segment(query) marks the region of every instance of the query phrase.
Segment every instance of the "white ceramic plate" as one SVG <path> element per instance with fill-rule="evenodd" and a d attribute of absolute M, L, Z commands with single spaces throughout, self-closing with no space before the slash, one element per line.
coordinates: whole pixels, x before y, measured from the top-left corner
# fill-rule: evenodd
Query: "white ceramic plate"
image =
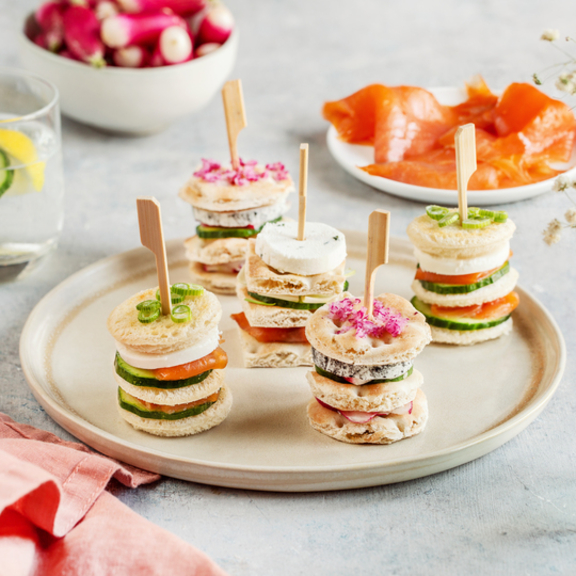
<path fill-rule="evenodd" d="M 349 445 L 331 439 L 313 430 L 307 423 L 306 406 L 312 396 L 304 376 L 308 368 L 280 369 L 243 369 L 238 336 L 230 314 L 242 310 L 234 297 L 221 297 L 224 313 L 221 325 L 230 362 L 225 376 L 235 398 L 231 414 L 220 426 L 196 436 L 173 439 L 159 438 L 133 429 L 117 414 L 113 370 L 114 344 L 105 326 L 110 310 L 135 292 L 157 284 L 152 254 L 141 248 L 102 260 L 70 277 L 41 300 L 29 316 L 21 337 L 20 352 L 23 370 L 36 399 L 61 426 L 93 448 L 131 464 L 177 478 L 228 487 L 276 491 L 316 491 L 363 487 L 403 481 L 443 471 L 482 456 L 517 435 L 540 413 L 555 391 L 564 368 L 565 354 L 562 336 L 550 315 L 533 297 L 520 289 L 522 304 L 514 316 L 515 327 L 512 335 L 471 347 L 428 346 L 415 362 L 425 379 L 423 388 L 429 400 L 430 416 L 427 428 L 420 435 L 389 446 Z M 391 245 L 391 263 L 378 272 L 376 292 L 392 291 L 409 298 L 415 263 L 408 242 L 394 239 Z M 351 279 L 351 291 L 362 294 L 366 235 L 348 232 L 349 266 L 358 272 Z M 167 247 L 172 282 L 188 280 L 187 266 L 181 241 L 170 241 Z"/>
<path fill-rule="evenodd" d="M 327 145 L 333 157 L 342 168 L 357 179 L 379 190 L 401 197 L 428 203 L 434 203 L 451 206 L 457 205 L 457 191 L 424 187 L 400 182 L 377 176 L 373 176 L 361 170 L 358 166 L 364 166 L 374 163 L 374 148 L 370 146 L 348 144 L 340 140 L 334 127 L 330 126 L 327 135 Z M 468 191 L 468 204 L 474 206 L 487 206 L 514 202 L 530 198 L 551 191 L 554 178 L 537 183 L 511 188 L 492 190 Z M 447 105 L 456 105 L 465 100 L 466 96 L 465 90 L 460 88 L 443 87 L 429 89 L 436 97 L 440 103 Z M 576 146 L 571 159 L 567 164 L 554 166 L 558 169 L 566 170 L 566 176 L 576 176 Z"/>

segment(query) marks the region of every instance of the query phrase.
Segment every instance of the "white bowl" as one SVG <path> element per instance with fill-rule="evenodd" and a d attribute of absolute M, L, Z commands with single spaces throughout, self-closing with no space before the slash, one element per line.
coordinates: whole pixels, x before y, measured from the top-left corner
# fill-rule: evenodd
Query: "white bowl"
<path fill-rule="evenodd" d="M 77 121 L 108 131 L 137 135 L 158 132 L 180 118 L 204 108 L 221 87 L 231 72 L 235 62 L 238 44 L 238 33 L 235 29 L 229 39 L 217 50 L 207 55 L 183 64 L 154 68 L 136 69 L 109 67 L 99 69 L 54 54 L 37 46 L 22 32 L 19 38 L 21 65 L 56 85 L 60 93 L 60 101 L 62 113 Z"/>

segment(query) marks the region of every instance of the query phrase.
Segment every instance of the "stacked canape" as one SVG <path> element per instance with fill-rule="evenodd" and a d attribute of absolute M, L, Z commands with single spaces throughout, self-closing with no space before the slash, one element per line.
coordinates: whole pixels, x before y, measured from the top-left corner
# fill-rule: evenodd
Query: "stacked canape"
<path fill-rule="evenodd" d="M 428 418 L 427 400 L 421 389 L 423 377 L 413 366 L 414 359 L 431 340 L 430 331 L 423 315 L 416 311 L 408 301 L 394 294 L 382 294 L 373 300 L 373 314 L 370 319 L 360 300 L 345 292 L 335 301 L 319 309 L 307 322 L 306 335 L 311 344 L 315 370 L 308 373 L 307 377 L 314 398 L 308 405 L 308 420 L 314 429 L 337 440 L 349 443 L 388 444 L 417 434 L 423 430 Z"/>
<path fill-rule="evenodd" d="M 511 331 L 512 327 L 511 313 L 519 304 L 518 294 L 514 291 L 519 273 L 508 264 L 511 255 L 510 244 L 515 228 L 514 224 L 503 211 L 497 212 L 475 208 L 468 209 L 468 218 L 461 223 L 457 211 L 437 206 L 428 206 L 426 214 L 417 218 L 409 225 L 407 233 L 414 246 L 418 267 L 412 287 L 416 295 L 412 300 L 413 306 L 425 316 L 432 329 L 432 337 L 434 342 L 468 345 L 496 338 Z"/>
<path fill-rule="evenodd" d="M 150 289 L 136 294 L 115 308 L 108 319 L 107 326 L 115 341 L 117 351 L 114 364 L 114 375 L 118 385 L 118 402 L 121 416 L 135 428 L 158 436 L 180 436 L 196 434 L 220 424 L 230 412 L 233 397 L 224 382 L 224 369 L 228 363 L 226 353 L 219 347 L 220 335 L 218 324 L 222 313 L 220 304 L 214 295 L 200 287 L 186 284 L 176 284 L 171 288 L 173 307 L 170 315 L 161 315 L 158 290 Z"/>
<path fill-rule="evenodd" d="M 294 190 L 293 182 L 282 164 L 278 163 L 261 166 L 254 161 L 241 162 L 238 169 L 223 166 L 213 161 L 203 159 L 202 164 L 180 192 L 180 197 L 192 205 L 195 218 L 200 223 L 196 229 L 196 235 L 185 241 L 186 253 L 191 263 L 190 269 L 193 279 L 207 288 L 223 294 L 234 294 L 236 277 L 243 264 L 248 239 L 255 237 L 266 223 L 280 220 L 289 207 L 287 202 L 288 194 Z"/>
<path fill-rule="evenodd" d="M 248 240 L 246 263 L 238 277 L 237 292 L 244 311 L 231 317 L 239 324 L 245 367 L 287 367 L 312 364 L 311 349 L 304 332 L 303 327 L 316 310 L 342 293 L 346 282 L 345 273 L 346 243 L 344 234 L 332 227 L 319 223 L 306 223 L 306 240 L 298 240 L 298 222 L 281 222 L 266 225 L 256 239 Z"/>

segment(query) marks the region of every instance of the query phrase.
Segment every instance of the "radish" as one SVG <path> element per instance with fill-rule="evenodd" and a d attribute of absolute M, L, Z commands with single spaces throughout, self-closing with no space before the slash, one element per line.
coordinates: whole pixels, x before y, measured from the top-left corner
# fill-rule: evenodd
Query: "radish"
<path fill-rule="evenodd" d="M 65 9 L 64 4 L 56 1 L 49 1 L 41 5 L 35 12 L 35 18 L 41 29 L 42 29 L 45 45 L 44 47 L 51 51 L 58 51 L 62 45 L 64 38 L 64 31 L 63 16 Z"/>
<path fill-rule="evenodd" d="M 160 51 L 159 43 L 158 43 L 155 48 L 152 54 L 150 61 L 150 66 L 153 67 L 159 67 L 164 66 L 168 63 L 165 62 L 163 57 Z"/>
<path fill-rule="evenodd" d="M 175 64 L 184 62 L 191 59 L 193 51 L 193 45 L 189 32 L 177 26 L 171 26 L 162 31 L 159 38 L 158 47 L 160 53 L 163 59 L 166 64 Z"/>
<path fill-rule="evenodd" d="M 130 45 L 151 43 L 156 41 L 163 30 L 171 26 L 177 26 L 186 29 L 187 26 L 184 20 L 178 15 L 161 12 L 156 14 L 121 14 L 105 19 L 102 24 L 101 35 L 102 39 L 106 45 L 112 48 L 121 48 Z"/>
<path fill-rule="evenodd" d="M 107 18 L 117 15 L 119 11 L 117 5 L 113 2 L 106 0 L 97 3 L 94 9 L 96 16 L 99 21 L 102 21 Z"/>
<path fill-rule="evenodd" d="M 64 36 L 68 50 L 79 59 L 96 67 L 102 67 L 106 65 L 104 58 L 104 46 L 99 38 L 100 24 L 93 11 L 86 7 L 74 5 L 69 7 L 64 14 Z"/>
<path fill-rule="evenodd" d="M 208 43 L 217 43 L 221 44 L 225 42 L 231 34 L 234 24 L 234 20 L 231 12 L 224 5 L 217 5 L 212 8 L 208 8 L 205 17 L 201 22 L 198 31 L 198 38 L 201 44 Z"/>
<path fill-rule="evenodd" d="M 220 48 L 221 44 L 217 43 L 208 43 L 200 45 L 196 50 L 195 53 L 196 58 L 197 57 L 201 57 L 213 52 L 219 48 Z"/>
<path fill-rule="evenodd" d="M 114 50 L 112 58 L 114 63 L 118 66 L 122 67 L 137 68 L 141 68 L 147 66 L 150 60 L 150 54 L 144 47 L 136 45 L 134 46 L 130 46 Z"/>
<path fill-rule="evenodd" d="M 78 61 L 78 58 L 68 50 L 66 49 L 59 51 L 58 55 L 71 60 Z"/>
<path fill-rule="evenodd" d="M 117 0 L 124 12 L 131 13 L 157 12 L 163 9 L 167 8 L 180 15 L 189 15 L 201 11 L 206 5 L 206 0 Z"/>

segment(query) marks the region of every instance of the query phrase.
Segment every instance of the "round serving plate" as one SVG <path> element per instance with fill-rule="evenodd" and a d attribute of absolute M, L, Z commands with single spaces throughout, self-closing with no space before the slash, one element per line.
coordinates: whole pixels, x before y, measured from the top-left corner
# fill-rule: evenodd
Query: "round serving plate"
<path fill-rule="evenodd" d="M 458 201 L 457 191 L 425 187 L 406 183 L 368 174 L 358 167 L 374 164 L 374 148 L 370 146 L 349 144 L 339 139 L 335 126 L 330 126 L 327 133 L 327 145 L 336 162 L 347 172 L 355 178 L 379 190 L 397 196 L 427 203 L 436 203 L 450 206 L 457 205 Z M 532 184 L 510 188 L 490 190 L 469 190 L 467 194 L 468 204 L 472 206 L 488 206 L 509 203 L 528 199 L 551 191 L 554 178 Z M 429 90 L 441 104 L 453 106 L 463 102 L 466 98 L 465 89 L 453 87 L 429 88 Z M 567 177 L 576 177 L 576 146 L 568 163 L 555 166 L 558 170 L 564 170 Z"/>
<path fill-rule="evenodd" d="M 53 419 L 77 438 L 106 455 L 164 475 L 207 484 L 244 489 L 295 492 L 357 488 L 404 481 L 444 471 L 487 454 L 518 434 L 542 411 L 558 385 L 566 362 L 562 334 L 545 308 L 525 290 L 518 288 L 522 303 L 514 315 L 514 331 L 508 336 L 468 348 L 430 344 L 415 361 L 424 378 L 423 388 L 429 400 L 430 417 L 426 429 L 419 435 L 388 446 L 350 445 L 336 441 L 313 430 L 307 422 L 306 407 L 312 396 L 304 374 L 309 368 L 275 369 L 243 369 L 238 335 L 230 314 L 242 310 L 236 297 L 219 297 L 223 307 L 222 328 L 229 360 L 226 378 L 235 400 L 230 416 L 218 427 L 195 436 L 171 439 L 152 436 L 132 428 L 118 415 L 113 365 L 114 343 L 106 328 L 106 319 L 113 308 L 134 293 L 157 284 L 153 256 L 147 249 L 139 248 L 100 261 L 76 273 L 47 294 L 31 312 L 21 336 L 20 353 L 23 370 L 35 397 Z M 409 299 L 415 263 L 410 245 L 406 240 L 392 239 L 389 264 L 378 270 L 375 293 L 394 292 Z M 366 234 L 348 232 L 348 266 L 357 272 L 350 280 L 351 292 L 361 295 L 363 287 Z M 181 240 L 167 242 L 171 282 L 188 281 L 188 268 Z"/>

